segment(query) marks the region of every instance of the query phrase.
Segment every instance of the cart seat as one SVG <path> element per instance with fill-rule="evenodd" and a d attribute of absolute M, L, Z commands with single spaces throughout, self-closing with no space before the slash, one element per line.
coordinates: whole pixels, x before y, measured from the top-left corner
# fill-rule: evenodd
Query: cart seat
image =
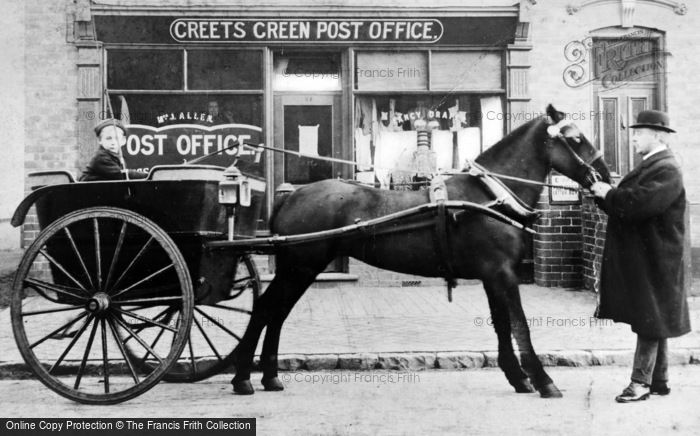
<path fill-rule="evenodd" d="M 73 183 L 77 181 L 74 176 L 70 171 L 64 170 L 52 170 L 48 171 L 31 172 L 27 176 L 28 182 L 30 189 L 34 190 L 43 186 L 60 184 Z"/>
<path fill-rule="evenodd" d="M 160 180 L 205 180 L 218 181 L 222 179 L 225 168 L 211 165 L 159 165 L 153 167 L 150 171 L 147 180 L 159 181 Z"/>

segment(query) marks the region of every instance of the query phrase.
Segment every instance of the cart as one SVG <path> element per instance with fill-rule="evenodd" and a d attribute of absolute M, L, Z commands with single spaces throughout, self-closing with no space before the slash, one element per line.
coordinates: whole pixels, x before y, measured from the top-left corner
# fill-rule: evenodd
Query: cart
<path fill-rule="evenodd" d="M 23 224 L 31 207 L 36 207 L 39 234 L 26 251 L 13 282 L 11 311 L 14 335 L 21 354 L 38 379 L 60 395 L 82 403 L 111 404 L 125 401 L 145 392 L 161 380 L 191 383 L 219 373 L 235 363 L 234 350 L 244 333 L 260 291 L 260 279 L 250 253 L 275 254 L 281 247 L 331 238 L 362 238 L 371 235 L 410 231 L 444 222 L 446 210 L 455 215 L 467 211 L 482 213 L 522 229 L 522 225 L 487 205 L 444 199 L 444 184 L 432 184 L 434 201 L 384 216 L 338 228 L 303 234 L 254 237 L 265 193 L 265 180 L 242 173 L 233 166 L 227 168 L 202 165 L 154 166 L 147 179 L 134 181 L 75 182 L 69 173 L 58 171 L 31 174 L 30 181 L 36 185 L 16 210 L 11 223 L 16 226 Z"/>
<path fill-rule="evenodd" d="M 154 166 L 147 179 L 130 181 L 76 182 L 69 173 L 61 171 L 34 173 L 29 178 L 34 190 L 20 203 L 11 222 L 16 226 L 23 224 L 31 207 L 35 206 L 38 222 L 24 229 L 40 228 L 39 234 L 24 254 L 13 282 L 11 308 L 14 336 L 23 358 L 40 381 L 60 395 L 82 403 L 111 404 L 126 401 L 152 388 L 160 379 L 177 382 L 199 381 L 222 371 L 232 365 L 232 354 L 245 329 L 261 287 L 258 272 L 249 254 L 238 250 L 207 250 L 207 243 L 234 238 L 254 238 L 264 196 L 265 181 L 212 165 Z M 229 194 L 240 197 L 230 204 L 220 203 Z"/>

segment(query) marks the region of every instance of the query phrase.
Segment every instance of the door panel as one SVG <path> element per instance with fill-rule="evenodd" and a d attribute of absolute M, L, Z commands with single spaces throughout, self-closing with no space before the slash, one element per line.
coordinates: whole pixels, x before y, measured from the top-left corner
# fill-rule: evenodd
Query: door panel
<path fill-rule="evenodd" d="M 639 163 L 641 157 L 635 153 L 632 144 L 633 129 L 628 128 L 634 123 L 640 111 L 655 107 L 654 95 L 656 94 L 656 88 L 651 86 L 645 87 L 635 87 L 629 86 L 598 93 L 598 101 L 599 121 L 597 126 L 598 147 L 603 153 L 605 159 L 614 174 L 624 176 Z"/>

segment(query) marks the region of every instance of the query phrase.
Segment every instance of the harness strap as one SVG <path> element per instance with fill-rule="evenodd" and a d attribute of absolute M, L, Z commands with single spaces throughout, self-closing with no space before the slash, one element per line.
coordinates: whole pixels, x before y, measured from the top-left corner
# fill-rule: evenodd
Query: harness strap
<path fill-rule="evenodd" d="M 448 219 L 447 208 L 445 204 L 447 197 L 447 192 L 445 183 L 443 177 L 436 177 L 431 181 L 430 190 L 430 199 L 431 203 L 436 203 L 437 209 L 434 238 L 436 247 L 438 248 L 439 267 L 442 271 L 447 284 L 448 301 L 452 303 L 452 291 L 456 284 L 454 269 L 451 261 L 453 258 L 450 247 L 450 242 L 448 231 Z"/>

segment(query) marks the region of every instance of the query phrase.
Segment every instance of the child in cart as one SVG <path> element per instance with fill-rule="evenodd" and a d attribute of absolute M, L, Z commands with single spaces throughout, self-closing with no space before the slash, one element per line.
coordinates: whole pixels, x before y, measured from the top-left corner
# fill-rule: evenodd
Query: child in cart
<path fill-rule="evenodd" d="M 84 171 L 80 179 L 82 181 L 116 180 L 131 179 L 143 179 L 148 175 L 141 172 L 126 169 L 124 163 L 120 150 L 126 143 L 126 129 L 120 121 L 115 119 L 105 119 L 96 125 L 94 130 L 98 138 L 99 148 L 94 156 Z"/>

